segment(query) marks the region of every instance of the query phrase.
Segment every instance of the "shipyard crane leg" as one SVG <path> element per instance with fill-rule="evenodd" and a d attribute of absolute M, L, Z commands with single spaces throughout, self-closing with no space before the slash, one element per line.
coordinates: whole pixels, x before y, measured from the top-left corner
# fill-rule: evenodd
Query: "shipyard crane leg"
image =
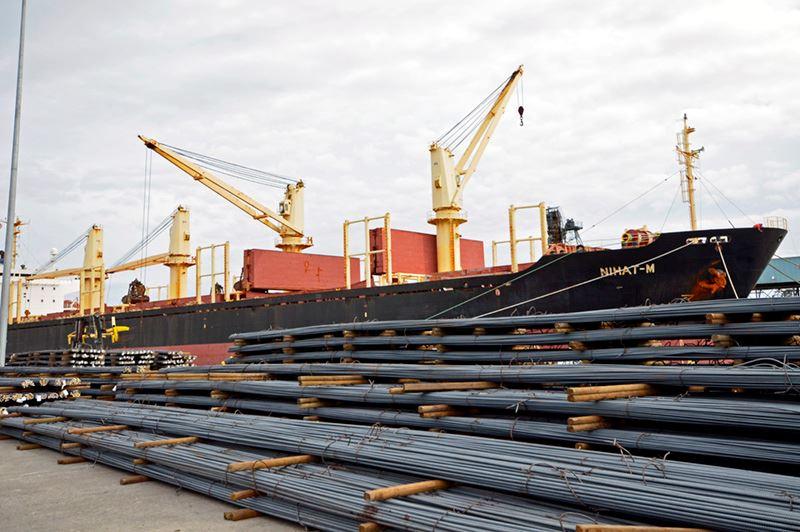
<path fill-rule="evenodd" d="M 96 225 L 89 229 L 85 250 L 83 267 L 80 272 L 80 313 L 99 311 L 104 312 L 104 284 L 106 275 L 103 256 L 103 229 Z"/>
<path fill-rule="evenodd" d="M 188 269 L 193 263 L 190 246 L 190 236 L 189 211 L 182 206 L 177 208 L 173 215 L 173 219 L 170 232 L 169 254 L 164 264 L 169 268 L 170 274 L 168 293 L 168 298 L 172 300 L 187 297 L 188 277 Z"/>

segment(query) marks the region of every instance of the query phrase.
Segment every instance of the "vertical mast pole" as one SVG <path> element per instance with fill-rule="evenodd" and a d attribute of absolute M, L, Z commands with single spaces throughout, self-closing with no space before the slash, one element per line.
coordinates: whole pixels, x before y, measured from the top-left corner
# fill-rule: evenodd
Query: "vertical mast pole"
<path fill-rule="evenodd" d="M 24 36 L 27 0 L 22 0 L 21 5 L 20 30 L 15 108 L 13 134 L 8 206 L 5 242 L 4 250 L 11 250 L 14 244 L 14 238 L 16 214 L 16 199 L 18 156 L 21 110 L 24 45 Z M 0 367 L 5 365 L 6 355 L 10 287 L 11 267 L 6 263 L 3 268 L 0 301 Z"/>
<path fill-rule="evenodd" d="M 682 150 L 685 167 L 685 171 L 687 183 L 687 195 L 689 206 L 691 230 L 698 230 L 697 223 L 695 197 L 695 179 L 693 175 L 693 160 L 696 156 L 696 152 L 691 151 L 689 140 L 689 136 L 695 129 L 688 126 L 687 116 L 685 113 L 683 119 L 682 142 Z"/>

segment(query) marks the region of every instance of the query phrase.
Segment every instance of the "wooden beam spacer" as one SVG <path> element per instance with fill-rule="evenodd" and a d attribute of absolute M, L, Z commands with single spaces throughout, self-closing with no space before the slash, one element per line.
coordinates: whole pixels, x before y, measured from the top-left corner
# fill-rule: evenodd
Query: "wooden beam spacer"
<path fill-rule="evenodd" d="M 43 424 L 61 422 L 69 420 L 65 417 L 46 417 L 44 418 L 39 418 L 27 419 L 23 420 L 23 424 L 26 425 Z"/>
<path fill-rule="evenodd" d="M 148 448 L 171 445 L 188 444 L 197 443 L 200 439 L 194 435 L 189 437 L 184 437 L 150 441 L 138 442 L 134 444 L 134 448 Z"/>
<path fill-rule="evenodd" d="M 259 493 L 253 489 L 246 489 L 243 490 L 232 492 L 230 497 L 232 501 L 236 501 L 249 498 L 258 497 Z"/>
<path fill-rule="evenodd" d="M 132 475 L 134 476 L 129 476 L 121 478 L 119 482 L 121 486 L 128 485 L 146 482 L 152 480 L 148 477 L 143 475 Z"/>
<path fill-rule="evenodd" d="M 364 499 L 368 501 L 380 501 L 427 492 L 450 488 L 454 485 L 452 482 L 441 480 L 429 480 L 418 482 L 381 488 L 371 490 L 364 492 Z"/>
<path fill-rule="evenodd" d="M 407 383 L 389 389 L 390 394 L 399 394 L 411 392 L 423 392 L 438 391 L 461 390 L 491 389 L 500 387 L 499 383 L 484 381 L 473 381 L 469 382 L 443 382 L 439 383 L 433 382 Z"/>
<path fill-rule="evenodd" d="M 238 521 L 251 518 L 257 517 L 263 515 L 259 512 L 248 508 L 243 508 L 223 513 L 224 519 L 230 521 Z"/>
<path fill-rule="evenodd" d="M 68 456 L 70 457 L 65 457 L 57 460 L 57 464 L 62 465 L 67 465 L 87 462 L 87 460 L 80 456 Z"/>
<path fill-rule="evenodd" d="M 281 467 L 298 464 L 316 462 L 318 457 L 310 455 L 297 455 L 291 456 L 244 462 L 238 462 L 229 464 L 226 471 L 230 472 L 249 471 L 259 469 L 265 469 Z"/>
<path fill-rule="evenodd" d="M 104 426 L 93 427 L 71 428 L 67 430 L 68 434 L 78 434 L 76 435 L 112 431 L 126 430 L 129 428 L 125 425 L 106 425 Z"/>

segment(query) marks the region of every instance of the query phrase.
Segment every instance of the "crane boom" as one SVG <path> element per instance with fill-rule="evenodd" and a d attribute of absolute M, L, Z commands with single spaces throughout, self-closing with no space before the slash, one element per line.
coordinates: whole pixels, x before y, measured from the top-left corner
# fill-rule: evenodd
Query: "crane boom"
<path fill-rule="evenodd" d="M 256 220 L 270 228 L 281 236 L 281 242 L 277 246 L 285 251 L 294 252 L 299 252 L 312 245 L 310 238 L 304 239 L 302 223 L 302 195 L 304 184 L 300 181 L 293 185 L 287 185 L 284 199 L 281 203 L 281 214 L 276 212 L 251 197 L 225 182 L 211 172 L 202 168 L 198 165 L 155 140 L 139 135 L 146 147 L 154 151 L 202 184 L 213 191 Z"/>
<path fill-rule="evenodd" d="M 456 164 L 454 155 L 450 147 L 434 142 L 430 145 L 432 186 L 432 200 L 434 215 L 427 221 L 437 227 L 437 268 L 439 272 L 461 270 L 460 251 L 460 235 L 457 228 L 467 220 L 462 206 L 464 188 L 473 174 L 504 112 L 511 94 L 523 73 L 523 66 L 521 66 L 513 72 L 497 95 L 488 111 L 476 129 L 467 147 Z"/>

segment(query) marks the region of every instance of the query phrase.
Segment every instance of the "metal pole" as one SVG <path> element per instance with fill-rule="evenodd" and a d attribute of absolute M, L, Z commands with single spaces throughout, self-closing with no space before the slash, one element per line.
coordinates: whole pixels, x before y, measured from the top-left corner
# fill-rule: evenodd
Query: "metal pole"
<path fill-rule="evenodd" d="M 392 246 L 390 220 L 390 213 L 386 212 L 384 219 L 384 245 L 386 257 L 386 265 L 387 285 L 391 285 L 393 280 L 392 259 Z"/>
<path fill-rule="evenodd" d="M 364 264 L 365 271 L 366 283 L 366 287 L 371 287 L 372 285 L 371 259 L 371 255 L 369 233 L 369 217 L 365 217 L 363 221 L 364 225 L 365 237 L 365 252 L 364 256 L 365 266 Z"/>
<path fill-rule="evenodd" d="M 343 226 L 343 250 L 344 260 L 345 282 L 345 286 L 347 289 L 351 289 L 350 270 L 350 257 L 348 245 L 349 245 L 348 238 L 348 231 L 350 222 L 347 220 L 345 220 Z"/>
<path fill-rule="evenodd" d="M 514 205 L 511 205 L 508 210 L 509 222 L 509 235 L 511 266 L 511 272 L 518 272 L 518 267 L 516 251 L 517 243 L 516 237 L 515 214 L 516 209 Z"/>
<path fill-rule="evenodd" d="M 16 217 L 16 194 L 18 159 L 22 90 L 22 82 L 24 47 L 24 35 L 27 0 L 22 0 L 21 7 L 19 48 L 16 95 L 11 163 L 5 245 L 4 249 L 9 250 L 13 248 L 14 242 L 14 221 Z M 7 334 L 8 322 L 7 318 L 9 299 L 11 269 L 4 264 L 0 298 L 0 337 L 0 366 L 4 366 L 6 358 Z"/>

